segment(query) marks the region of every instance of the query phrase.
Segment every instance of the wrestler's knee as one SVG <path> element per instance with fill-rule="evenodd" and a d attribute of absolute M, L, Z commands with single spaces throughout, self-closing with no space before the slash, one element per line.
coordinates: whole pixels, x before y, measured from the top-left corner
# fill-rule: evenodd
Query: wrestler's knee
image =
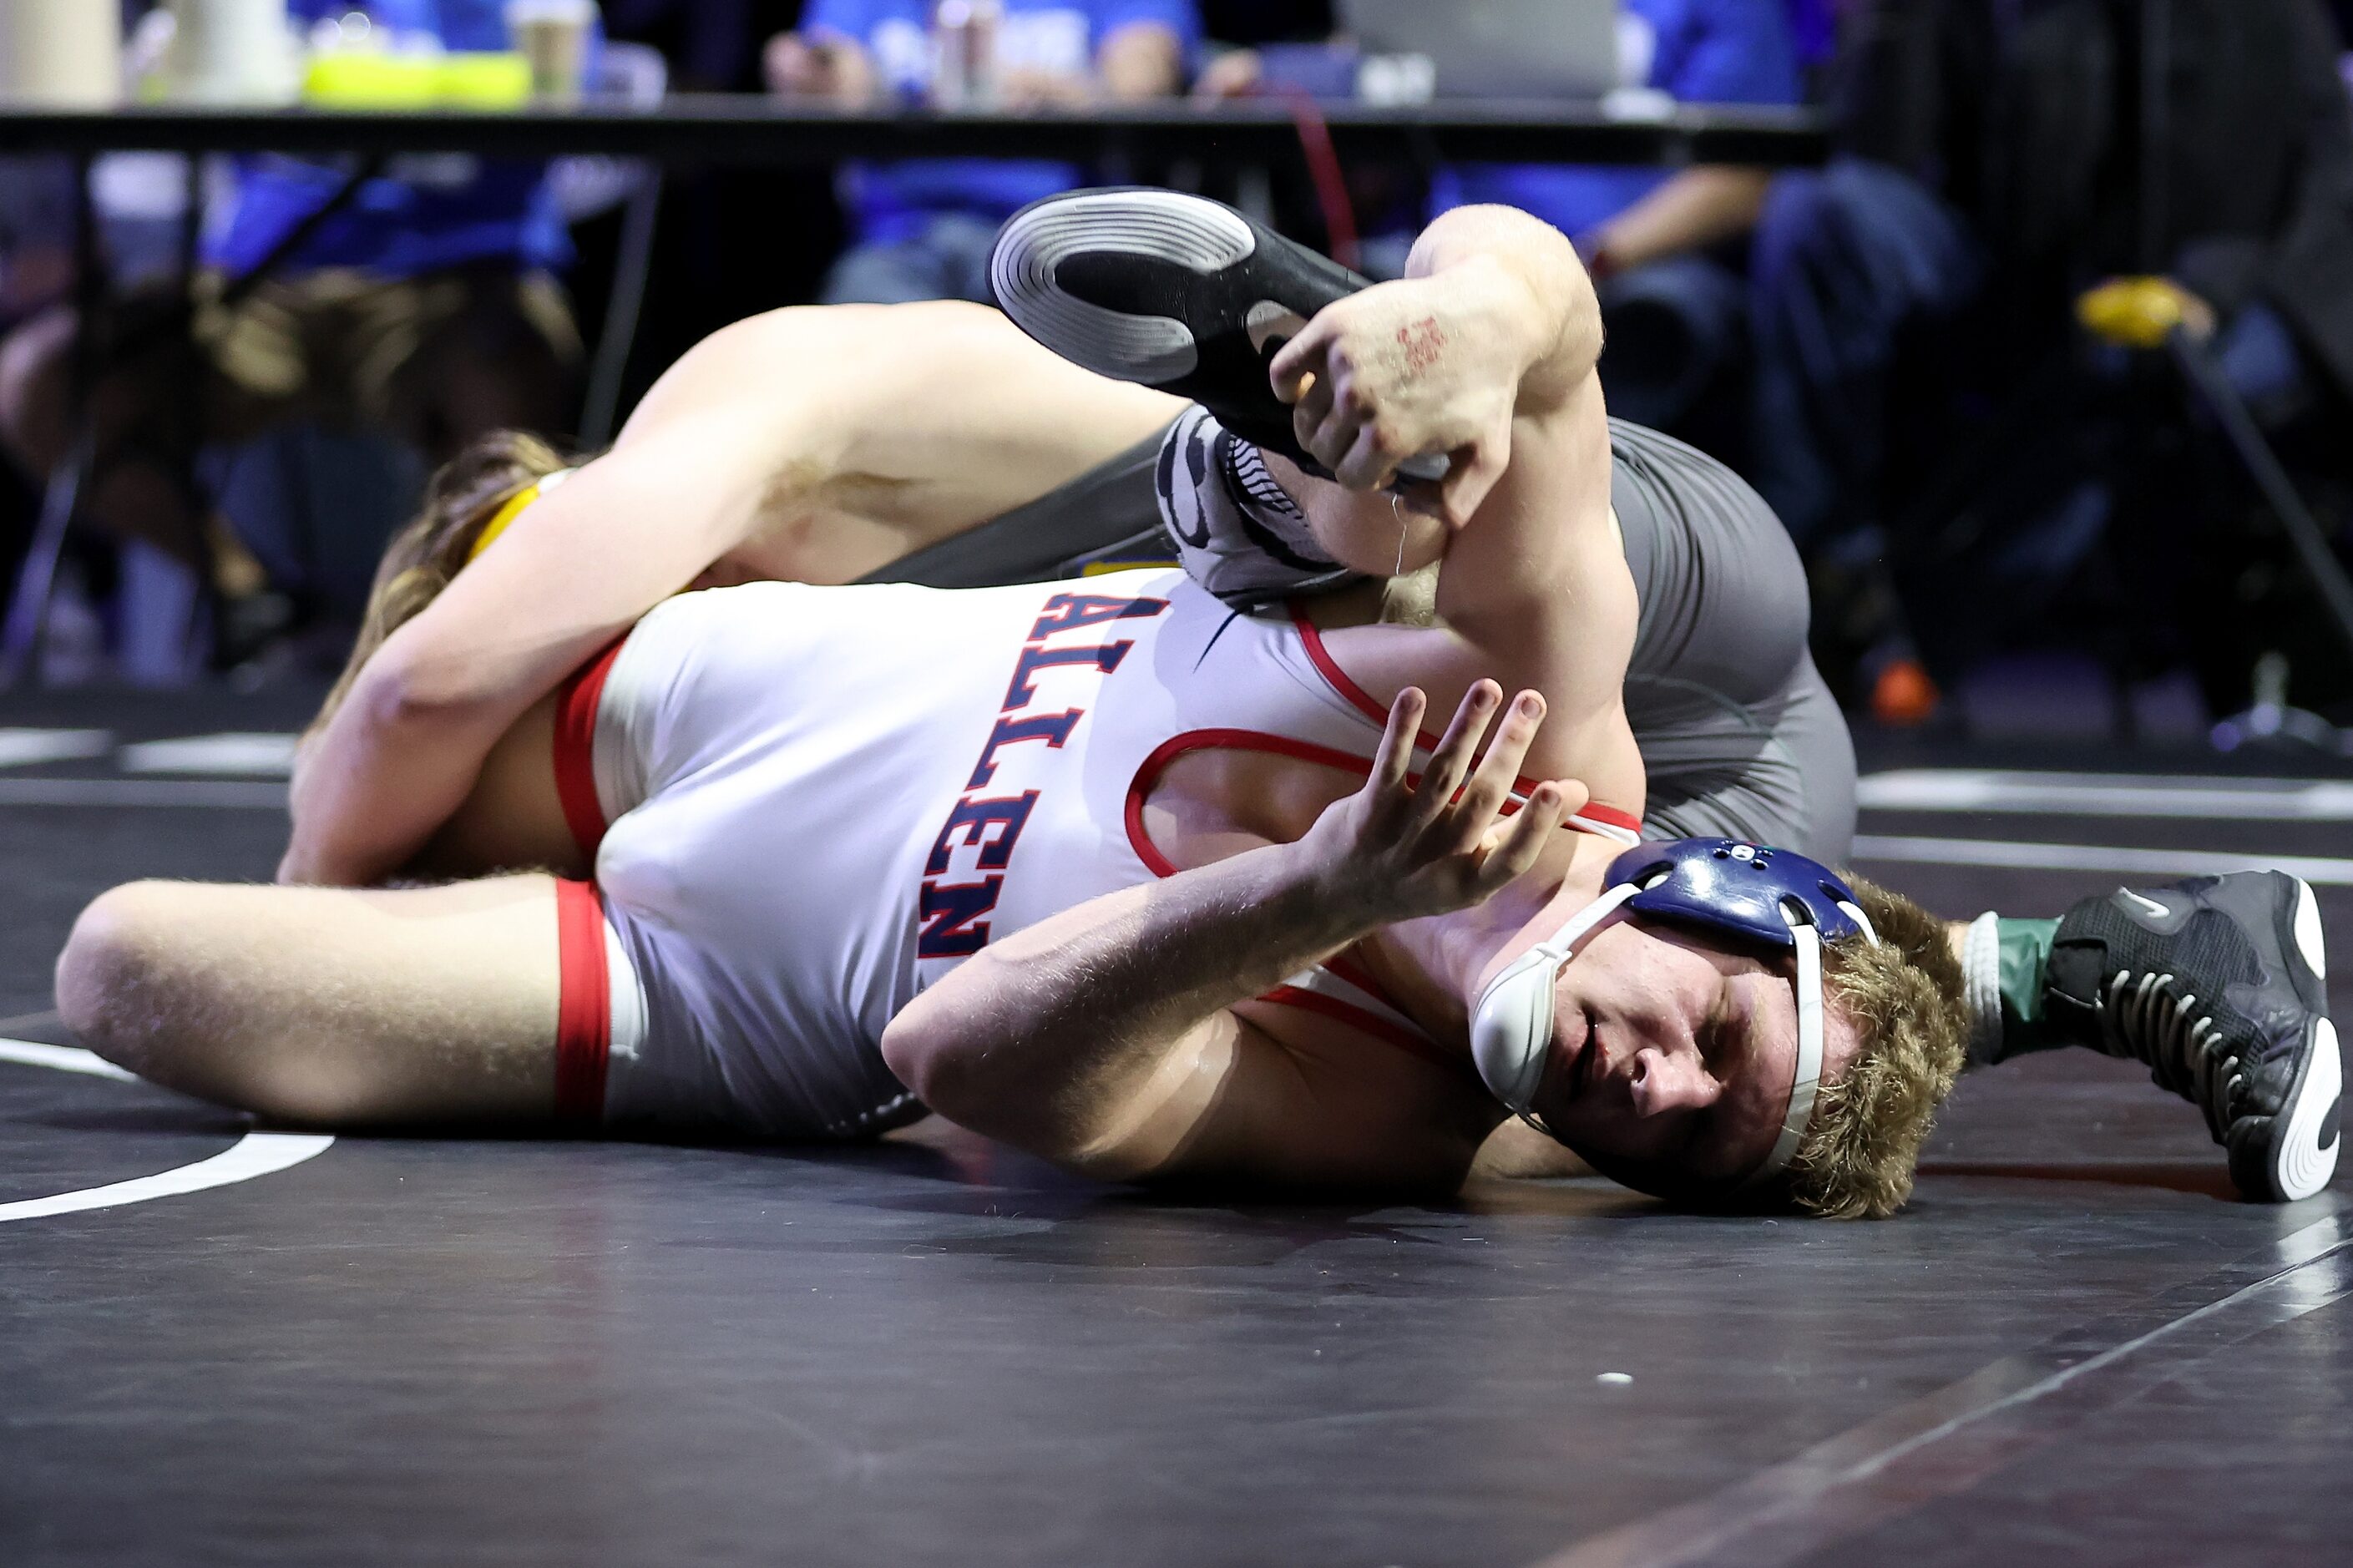
<path fill-rule="evenodd" d="M 317 1049 L 312 1031 L 300 1031 L 301 1047 L 288 1038 L 289 1021 L 274 1012 L 268 992 L 233 949 L 225 951 L 216 939 L 224 921 L 216 888 L 163 880 L 119 886 L 92 901 L 77 921 L 57 964 L 56 992 L 59 1016 L 81 1044 L 98 1055 L 153 1082 L 206 1100 L 286 1120 L 315 1124 L 341 1124 L 365 1110 L 366 1074 L 336 1070 L 345 1064 L 331 1050 Z"/>
<path fill-rule="evenodd" d="M 187 1013 L 193 975 L 179 937 L 185 931 L 181 890 L 168 882 L 148 881 L 122 885 L 101 895 L 80 914 L 58 959 L 54 979 L 60 1019 L 87 1047 L 117 1065 L 145 1075 L 182 1031 L 175 1026 Z"/>

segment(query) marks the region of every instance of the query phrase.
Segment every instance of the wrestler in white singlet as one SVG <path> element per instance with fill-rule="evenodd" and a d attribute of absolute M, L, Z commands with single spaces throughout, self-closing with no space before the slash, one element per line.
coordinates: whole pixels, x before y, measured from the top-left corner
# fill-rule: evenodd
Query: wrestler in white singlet
<path fill-rule="evenodd" d="M 558 728 L 557 776 L 575 833 L 590 844 L 609 929 L 588 973 L 567 952 L 567 988 L 610 989 L 609 1027 L 595 1032 L 607 1122 L 718 1126 L 764 1137 L 853 1138 L 922 1114 L 879 1054 L 883 1028 L 910 999 L 982 946 L 1077 903 L 1172 870 L 1145 837 L 1142 802 L 1157 773 L 1182 752 L 1206 746 L 1266 748 L 1362 771 L 1369 763 L 1386 713 L 1335 667 L 1306 622 L 1239 617 L 1179 572 L 1160 569 L 1068 583 L 963 591 L 765 583 L 679 596 L 650 612 L 618 648 L 573 684 Z M 1298 979 L 1276 997 L 1344 1016 L 1409 1048 L 1430 1048 L 1413 1025 L 1341 963 Z M 1597 805 L 1572 825 L 1633 843 L 1640 824 Z"/>

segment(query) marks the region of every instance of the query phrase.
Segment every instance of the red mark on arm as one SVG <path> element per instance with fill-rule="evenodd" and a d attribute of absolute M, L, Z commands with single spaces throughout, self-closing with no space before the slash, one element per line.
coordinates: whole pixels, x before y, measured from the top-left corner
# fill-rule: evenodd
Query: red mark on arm
<path fill-rule="evenodd" d="M 1446 344 L 1446 337 L 1433 317 L 1425 317 L 1419 321 L 1398 329 L 1396 340 L 1404 352 L 1406 366 L 1409 372 L 1418 374 L 1427 371 L 1436 364 Z"/>

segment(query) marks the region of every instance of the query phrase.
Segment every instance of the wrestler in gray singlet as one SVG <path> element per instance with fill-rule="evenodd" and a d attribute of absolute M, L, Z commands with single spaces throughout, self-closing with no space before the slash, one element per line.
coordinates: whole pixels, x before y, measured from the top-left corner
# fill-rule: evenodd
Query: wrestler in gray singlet
<path fill-rule="evenodd" d="M 1651 838 L 1719 836 L 1782 846 L 1833 865 L 1849 857 L 1854 826 L 1856 764 L 1845 721 L 1808 652 L 1810 601 L 1803 568 L 1784 527 L 1758 494 L 1722 463 L 1664 434 L 1613 418 L 1613 501 L 1638 596 L 1641 616 L 1625 685 L 1625 705 L 1649 774 L 1645 830 Z M 1188 498 L 1160 493 L 1219 482 L 1201 462 L 1167 461 L 1195 426 L 1196 445 L 1218 434 L 1195 410 L 1171 428 L 1032 503 L 879 572 L 872 579 L 963 588 L 1080 575 L 1090 563 L 1168 558 L 1172 542 L 1162 517 Z M 1298 587 L 1331 584 L 1331 572 L 1271 558 L 1280 545 L 1246 522 L 1225 545 L 1228 569 L 1242 552 L 1252 592 L 1229 593 L 1198 568 L 1193 574 L 1231 604 L 1260 603 L 1288 574 Z"/>

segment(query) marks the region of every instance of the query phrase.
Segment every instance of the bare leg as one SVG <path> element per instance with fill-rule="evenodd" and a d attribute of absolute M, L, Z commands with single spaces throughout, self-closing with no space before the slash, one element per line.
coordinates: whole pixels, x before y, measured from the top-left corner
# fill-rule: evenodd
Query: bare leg
<path fill-rule="evenodd" d="M 546 876 L 525 876 L 393 892 L 142 881 L 108 891 L 82 914 L 58 964 L 57 991 L 63 1019 L 92 1050 L 160 1084 L 281 1119 L 336 1126 L 451 1122 L 543 1123 L 554 1120 L 560 978 L 555 882 Z"/>

